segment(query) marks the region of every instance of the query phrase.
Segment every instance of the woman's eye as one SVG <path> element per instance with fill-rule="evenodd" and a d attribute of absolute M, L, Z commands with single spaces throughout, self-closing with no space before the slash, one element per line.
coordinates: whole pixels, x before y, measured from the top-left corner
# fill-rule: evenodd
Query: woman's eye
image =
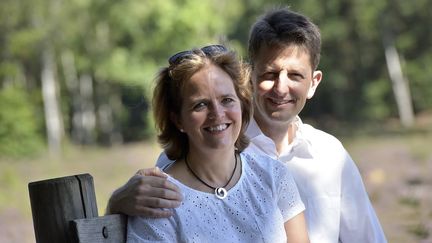
<path fill-rule="evenodd" d="M 222 101 L 223 104 L 228 104 L 234 102 L 234 99 L 230 98 L 224 98 Z"/>
<path fill-rule="evenodd" d="M 207 105 L 203 102 L 201 102 L 199 103 L 194 106 L 193 107 L 194 110 L 201 110 L 205 108 L 206 106 Z"/>

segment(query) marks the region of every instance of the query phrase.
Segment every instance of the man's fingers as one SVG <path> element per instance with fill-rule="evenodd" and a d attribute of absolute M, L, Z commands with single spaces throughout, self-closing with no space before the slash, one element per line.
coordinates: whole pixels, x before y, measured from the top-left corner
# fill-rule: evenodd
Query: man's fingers
<path fill-rule="evenodd" d="M 139 190 L 139 194 L 145 195 L 149 197 L 160 197 L 168 199 L 180 200 L 182 199 L 181 192 L 180 188 L 178 186 L 164 178 L 152 176 L 142 176 L 136 175 L 134 179 L 137 184 L 137 189 Z"/>
<path fill-rule="evenodd" d="M 162 194 L 164 195 L 160 195 L 164 198 L 172 199 L 176 199 L 180 200 L 182 199 L 181 195 L 181 191 L 179 187 L 170 181 L 169 181 L 165 179 L 164 181 L 161 181 L 161 188 L 166 189 L 164 193 L 166 193 L 169 195 Z M 172 195 L 171 191 L 175 193 L 175 195 Z M 174 196 L 176 197 L 173 197 Z"/>
<path fill-rule="evenodd" d="M 182 199 L 182 194 L 180 193 L 180 189 L 174 185 L 170 185 L 169 183 L 163 182 L 160 183 L 152 182 L 156 184 L 151 185 L 147 184 L 143 184 L 138 190 L 139 190 L 138 195 L 145 195 L 146 198 L 154 197 L 157 198 L 170 200 L 179 201 L 179 203 Z"/>
<path fill-rule="evenodd" d="M 114 192 L 110 200 L 107 208 L 107 212 L 121 212 L 130 215 L 139 215 L 158 218 L 169 217 L 172 215 L 172 211 L 167 209 L 178 207 L 181 203 L 182 197 L 181 190 L 173 183 L 168 180 L 168 175 L 158 168 L 153 168 L 140 170 L 124 185 Z"/>
<path fill-rule="evenodd" d="M 172 216 L 173 214 L 171 210 L 166 210 L 154 208 L 146 208 L 148 207 L 141 209 L 141 215 L 143 215 L 147 217 L 154 218 L 166 218 Z"/>
<path fill-rule="evenodd" d="M 167 178 L 167 175 L 162 170 L 157 167 L 153 167 L 153 168 L 142 169 L 138 170 L 136 174 L 138 175 L 147 176 L 154 176 L 158 177 Z"/>
<path fill-rule="evenodd" d="M 144 198 L 138 201 L 136 207 L 131 215 L 139 215 L 147 217 L 156 218 L 164 218 L 169 217 L 173 215 L 172 211 L 168 209 L 170 208 L 174 208 L 180 206 L 181 202 L 177 201 L 155 198 L 151 197 L 153 198 Z"/>
<path fill-rule="evenodd" d="M 145 201 L 144 205 L 146 205 L 146 208 L 154 208 L 158 209 L 165 208 L 175 208 L 180 206 L 181 202 L 182 201 L 164 199 L 155 197 L 149 197 L 151 198 L 146 198 L 142 200 Z"/>

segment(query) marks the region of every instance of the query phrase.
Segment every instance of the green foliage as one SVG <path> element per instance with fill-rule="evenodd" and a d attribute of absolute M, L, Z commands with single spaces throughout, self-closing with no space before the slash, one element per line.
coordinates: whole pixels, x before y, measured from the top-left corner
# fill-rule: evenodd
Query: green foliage
<path fill-rule="evenodd" d="M 370 120 L 375 120 L 379 121 L 389 117 L 391 113 L 391 107 L 387 105 L 390 102 L 386 99 L 391 92 L 391 84 L 386 80 L 377 80 L 374 82 L 370 82 L 366 85 L 364 90 L 366 101 L 365 100 L 366 107 L 362 110 L 366 113 L 362 116 Z"/>
<path fill-rule="evenodd" d="M 84 75 L 92 77 L 94 110 L 95 114 L 109 106 L 109 117 L 97 117 L 97 124 L 104 123 L 113 130 L 103 130 L 96 125 L 96 137 L 106 137 L 107 133 L 120 133 L 124 140 L 137 140 L 152 136 L 154 131 L 148 106 L 155 76 L 160 67 L 166 66 L 168 57 L 176 52 L 213 43 L 225 43 L 236 49 L 243 57 L 247 57 L 247 40 L 250 27 L 266 9 L 285 4 L 309 17 L 320 27 L 323 40 L 320 68 L 324 74 L 324 78 L 314 98 L 307 105 L 301 116 L 318 118 L 331 116 L 343 122 L 349 122 L 361 120 L 380 121 L 397 116 L 397 109 L 384 56 L 383 39 L 385 35 L 392 36 L 402 61 L 404 74 L 410 85 L 415 112 L 429 111 L 432 106 L 432 90 L 430 86 L 432 59 L 432 29 L 428 25 L 432 20 L 430 13 L 432 1 L 426 0 L 405 1 L 401 0 L 385 1 L 365 0 L 343 1 L 294 0 L 283 3 L 273 0 L 170 0 L 162 1 L 140 0 L 79 0 L 75 1 L 39 0 L 2 0 L 0 4 L 0 84 L 3 88 L 11 84 L 15 87 L 23 87 L 21 96 L 26 97 L 25 92 L 33 95 L 41 92 L 41 59 L 43 50 L 49 46 L 54 50 L 57 84 L 61 101 L 64 126 L 69 137 L 73 129 L 73 115 L 79 111 L 76 104 L 80 94 L 68 84 L 67 75 L 75 76 L 77 80 Z M 126 106 L 123 101 L 139 97 L 127 87 L 136 87 L 136 92 L 143 94 L 143 106 L 138 110 Z M 68 74 L 63 61 L 63 53 L 71 53 L 74 58 L 73 69 L 76 73 Z M 34 124 L 34 128 L 27 131 L 31 135 L 33 130 L 41 133 L 45 130 L 41 115 L 41 121 Z M 34 107 L 28 109 L 42 111 L 42 102 L 33 102 Z M 10 110 L 1 111 L 4 117 L 14 117 Z"/>
<path fill-rule="evenodd" d="M 393 37 L 402 62 L 404 74 L 410 84 L 414 107 L 417 112 L 428 110 L 432 109 L 430 82 L 430 72 L 428 66 L 432 65 L 432 48 L 430 44 L 432 40 L 432 29 L 423 24 L 432 22 L 430 14 L 432 2 L 425 0 L 416 0 L 412 2 L 407 2 L 402 0 L 386 1 L 363 0 L 350 2 L 337 0 L 327 1 L 309 1 L 290 1 L 291 6 L 296 10 L 308 15 L 321 29 L 323 42 L 321 63 L 319 68 L 324 71 L 324 78 L 314 99 L 320 99 L 309 103 L 303 115 L 317 117 L 331 115 L 341 120 L 347 121 L 368 120 L 377 121 L 397 116 L 396 101 L 394 97 L 384 55 L 383 41 L 384 35 L 388 34 Z"/>
<path fill-rule="evenodd" d="M 33 154 L 42 148 L 42 140 L 38 131 L 38 126 L 33 109 L 34 107 L 28 98 L 25 92 L 21 89 L 9 87 L 11 88 L 5 88 L 0 91 L 0 156 L 23 156 Z"/>
<path fill-rule="evenodd" d="M 146 99 L 145 94 L 142 87 L 138 86 L 121 86 L 122 92 L 121 91 L 122 96 L 121 99 L 125 112 L 122 123 L 122 127 L 127 128 L 123 133 L 124 141 L 138 141 L 144 138 L 148 138 L 153 135 L 149 128 L 153 128 L 153 124 L 150 124 L 151 120 L 148 120 L 148 114 L 152 114 L 149 111 L 149 106 Z"/>
<path fill-rule="evenodd" d="M 422 239 L 426 239 L 428 238 L 430 234 L 427 226 L 424 225 L 426 224 L 421 223 L 410 227 L 409 227 L 408 231 L 416 236 L 417 238 Z"/>
<path fill-rule="evenodd" d="M 407 63 L 407 68 L 406 66 L 408 80 L 410 85 L 412 98 L 416 109 L 420 111 L 430 109 L 432 106 L 432 90 L 431 85 L 432 69 L 430 68 L 432 65 L 432 54 L 425 54 L 414 63 Z"/>

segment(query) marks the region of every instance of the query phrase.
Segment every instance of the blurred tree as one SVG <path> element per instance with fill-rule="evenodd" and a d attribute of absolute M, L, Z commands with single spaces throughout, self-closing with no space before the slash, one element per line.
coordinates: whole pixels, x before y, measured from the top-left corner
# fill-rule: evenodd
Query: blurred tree
<path fill-rule="evenodd" d="M 152 89 L 152 82 L 159 67 L 167 65 L 167 58 L 175 52 L 212 43 L 226 42 L 246 57 L 247 40 L 250 27 L 259 15 L 272 6 L 284 4 L 274 0 L 211 0 L 207 1 L 191 0 L 170 0 L 162 1 L 140 0 L 78 0 L 74 1 L 56 0 L 50 1 L 2 0 L 0 7 L 0 90 L 11 87 L 21 95 L 14 96 L 20 104 L 31 103 L 30 109 L 40 121 L 49 120 L 41 116 L 44 102 L 43 90 L 42 73 L 49 74 L 53 82 L 52 97 L 57 98 L 59 127 L 64 126 L 67 137 L 77 144 L 90 144 L 95 142 L 106 144 L 139 140 L 151 135 L 153 127 L 149 114 L 148 99 Z M 402 71 L 409 82 L 415 113 L 421 112 L 432 108 L 432 91 L 429 78 L 432 74 L 432 45 L 432 28 L 427 27 L 432 21 L 430 14 L 432 2 L 427 0 L 404 1 L 400 0 L 377 1 L 373 0 L 330 0 L 326 1 L 308 0 L 285 1 L 293 10 L 301 12 L 310 17 L 320 27 L 323 39 L 322 57 L 319 69 L 324 70 L 324 80 L 316 94 L 303 111 L 302 116 L 316 118 L 332 117 L 341 121 L 361 122 L 380 121 L 397 116 L 398 110 L 393 94 L 382 42 L 385 31 L 391 34 L 400 58 Z M 43 122 L 38 122 L 36 131 L 44 136 L 50 130 Z M 51 72 L 43 72 L 51 63 Z M 2 136 L 14 136 L 3 132 Z M 10 111 L 2 116 L 8 116 Z"/>
<path fill-rule="evenodd" d="M 40 76 L 40 72 L 34 71 L 40 68 L 40 59 L 37 54 L 38 46 L 43 35 L 41 29 L 32 28 L 31 4 L 26 1 L 18 1 L 6 0 L 0 2 L 0 49 L 0 114 L 0 138 L 1 142 L 0 149 L 0 156 L 16 156 L 32 154 L 42 147 L 41 144 L 43 142 L 41 132 L 45 130 L 42 128 L 44 119 L 37 115 L 43 112 L 39 87 L 36 81 Z"/>
<path fill-rule="evenodd" d="M 292 0 L 286 2 L 292 9 L 308 16 L 320 27 L 322 36 L 322 56 L 319 68 L 324 71 L 324 79 L 313 99 L 308 104 L 302 114 L 304 117 L 323 118 L 332 117 L 331 121 L 338 120 L 356 123 L 363 123 L 369 121 L 381 121 L 398 115 L 397 103 L 392 91 L 391 79 L 387 70 L 383 40 L 386 31 L 391 33 L 394 37 L 394 42 L 402 61 L 402 71 L 405 73 L 413 94 L 413 104 L 416 112 L 432 108 L 431 93 L 426 76 L 430 73 L 425 67 L 431 60 L 431 37 L 432 30 L 424 23 L 431 23 L 432 19 L 428 14 L 432 8 L 432 2 L 425 0 L 417 0 L 409 2 L 398 0 L 381 1 L 367 0 L 356 0 L 352 1 L 342 0 L 319 1 L 315 0 Z M 263 10 L 272 6 L 281 6 L 280 1 L 255 1 L 248 5 L 238 21 L 238 27 L 231 37 L 240 40 L 245 43 L 247 31 L 256 18 Z"/>
<path fill-rule="evenodd" d="M 34 119 L 34 106 L 26 93 L 22 89 L 10 86 L 0 90 L 0 157 L 9 156 L 24 156 L 33 155 L 39 151 L 42 146 L 42 139 L 38 130 L 38 122 L 40 121 Z"/>
<path fill-rule="evenodd" d="M 117 115 L 117 122 L 107 122 L 105 127 L 115 127 L 116 125 L 107 125 L 121 121 L 122 134 L 126 140 L 133 140 L 140 139 L 148 133 L 146 126 L 152 125 L 147 116 L 148 108 L 147 101 L 152 89 L 152 82 L 159 67 L 167 64 L 167 58 L 172 54 L 178 51 L 217 42 L 224 39 L 225 34 L 231 26 L 229 20 L 234 18 L 239 9 L 240 5 L 226 1 L 205 1 L 189 0 L 151 1 L 130 0 L 126 1 L 92 1 L 89 12 L 94 13 L 90 18 L 90 27 L 85 35 L 84 46 L 87 61 L 83 60 L 84 54 L 79 62 L 90 64 L 88 68 L 92 70 L 97 87 L 104 85 L 103 93 L 96 91 L 98 108 L 105 107 L 98 111 L 100 123 L 104 122 L 102 117 L 106 117 L 110 114 Z M 107 96 L 117 98 L 103 99 Z M 110 111 L 109 107 L 119 109 Z M 138 90 L 139 95 L 131 89 Z M 135 103 L 131 98 L 136 97 Z M 111 130 L 107 134 L 114 134 Z M 130 96 L 126 100 L 124 96 Z"/>
<path fill-rule="evenodd" d="M 175 52 L 226 40 L 225 33 L 229 32 L 236 15 L 241 9 L 240 3 L 225 0 L 215 1 L 181 0 L 155 1 L 130 0 L 120 1 L 102 0 L 46 1 L 5 0 L 0 3 L 1 18 L 0 29 L 4 34 L 0 39 L 2 53 L 0 61 L 0 76 L 2 87 L 9 83 L 15 84 L 24 83 L 23 88 L 28 91 L 40 92 L 44 102 L 47 122 L 45 127 L 50 141 L 60 141 L 59 135 L 63 123 L 73 143 L 88 144 L 97 141 L 104 144 L 142 139 L 154 130 L 147 127 L 153 126 L 147 115 L 149 108 L 147 103 L 152 87 L 152 81 L 159 67 L 167 64 L 167 58 Z"/>
<path fill-rule="evenodd" d="M 392 0 L 387 3 L 386 9 L 383 14 L 386 18 L 381 22 L 390 32 L 393 36 L 395 41 L 395 47 L 399 52 L 401 59 L 403 71 L 409 83 L 413 99 L 414 107 L 417 112 L 423 111 L 432 107 L 432 89 L 430 88 L 432 71 L 429 67 L 432 65 L 432 30 L 429 26 L 432 22 L 431 10 L 432 8 L 432 2 L 427 0 L 416 0 L 409 3 L 401 0 Z"/>

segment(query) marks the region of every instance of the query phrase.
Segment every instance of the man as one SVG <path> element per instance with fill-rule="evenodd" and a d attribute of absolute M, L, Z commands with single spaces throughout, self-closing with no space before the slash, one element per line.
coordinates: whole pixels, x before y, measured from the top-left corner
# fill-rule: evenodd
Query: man
<path fill-rule="evenodd" d="M 319 30 L 308 18 L 285 8 L 270 11 L 255 23 L 251 30 L 249 41 L 249 53 L 252 69 L 251 79 L 254 90 L 254 118 L 249 127 L 247 133 L 251 141 L 248 150 L 257 153 L 262 153 L 285 163 L 291 170 L 296 181 L 302 199 L 306 207 L 306 217 L 310 242 L 386 242 L 384 234 L 366 192 L 359 172 L 355 164 L 340 142 L 333 136 L 303 123 L 298 116 L 308 99 L 312 98 L 322 79 L 322 72 L 316 69 L 319 63 L 321 43 Z M 149 169 L 138 172 L 146 176 L 136 175 L 126 184 L 115 192 L 109 201 L 108 212 L 120 212 L 132 215 L 139 214 L 151 217 L 166 217 L 170 215 L 169 210 L 159 209 L 177 207 L 181 200 L 180 190 L 165 180 L 165 175 L 159 169 Z M 163 157 L 158 160 L 158 165 L 170 162 Z"/>

